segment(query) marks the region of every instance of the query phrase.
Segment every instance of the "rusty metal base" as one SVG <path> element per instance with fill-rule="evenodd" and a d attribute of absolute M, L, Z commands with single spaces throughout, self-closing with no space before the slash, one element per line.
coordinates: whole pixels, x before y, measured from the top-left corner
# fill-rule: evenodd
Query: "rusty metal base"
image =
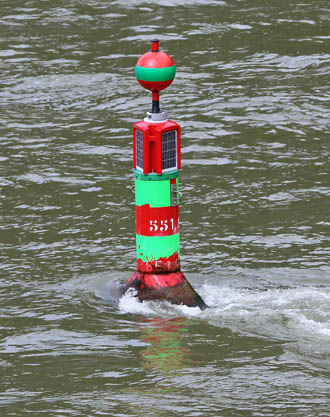
<path fill-rule="evenodd" d="M 123 289 L 123 293 L 129 288 L 135 288 L 137 291 L 137 296 L 140 301 L 149 300 L 164 300 L 173 304 L 184 305 L 191 307 L 199 307 L 202 311 L 208 307 L 203 300 L 194 289 L 181 271 L 159 274 L 145 273 L 136 271 L 127 281 Z"/>

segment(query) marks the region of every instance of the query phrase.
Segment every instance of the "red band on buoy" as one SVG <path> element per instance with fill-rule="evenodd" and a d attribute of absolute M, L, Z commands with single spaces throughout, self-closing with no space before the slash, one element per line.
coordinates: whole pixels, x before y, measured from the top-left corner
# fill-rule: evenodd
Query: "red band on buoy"
<path fill-rule="evenodd" d="M 166 273 L 178 271 L 180 268 L 180 261 L 178 252 L 174 252 L 170 257 L 166 258 L 160 258 L 156 260 L 150 260 L 144 261 L 141 259 L 137 259 L 137 270 L 141 272 L 152 273 Z"/>
<path fill-rule="evenodd" d="M 136 233 L 143 236 L 167 236 L 175 234 L 179 232 L 179 206 L 170 207 L 152 207 L 148 204 L 141 206 L 136 206 Z"/>

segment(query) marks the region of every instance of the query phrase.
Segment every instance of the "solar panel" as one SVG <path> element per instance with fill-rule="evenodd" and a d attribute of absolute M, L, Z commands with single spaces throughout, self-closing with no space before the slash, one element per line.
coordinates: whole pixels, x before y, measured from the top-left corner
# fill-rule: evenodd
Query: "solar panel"
<path fill-rule="evenodd" d="M 141 131 L 137 130 L 136 131 L 136 167 L 141 169 L 142 171 L 143 169 L 143 134 Z"/>
<path fill-rule="evenodd" d="M 163 171 L 178 167 L 177 166 L 177 134 L 176 130 L 168 132 L 162 134 L 162 169 Z"/>

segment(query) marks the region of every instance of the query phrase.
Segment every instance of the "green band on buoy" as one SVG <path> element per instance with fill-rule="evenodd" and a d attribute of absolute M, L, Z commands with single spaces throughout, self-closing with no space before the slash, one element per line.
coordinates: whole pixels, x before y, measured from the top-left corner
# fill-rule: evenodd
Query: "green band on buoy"
<path fill-rule="evenodd" d="M 179 174 L 179 170 L 176 170 L 168 172 L 164 174 L 158 175 L 160 174 L 144 174 L 140 171 L 136 169 L 132 171 L 134 171 L 134 175 L 136 179 L 140 179 L 146 181 L 163 181 L 169 179 L 173 179 L 177 178 Z"/>
<path fill-rule="evenodd" d="M 151 68 L 141 67 L 137 65 L 136 64 L 135 70 L 135 74 L 137 79 L 141 81 L 147 81 L 151 82 L 164 81 L 173 80 L 175 77 L 176 69 L 176 65 L 170 66 L 171 67 L 155 68 Z"/>
<path fill-rule="evenodd" d="M 162 258 L 168 258 L 176 252 L 180 255 L 180 238 L 179 233 L 173 235 L 167 236 L 149 237 L 151 236 L 143 236 L 136 234 L 136 241 L 137 259 L 140 259 L 144 262 L 155 260 Z"/>
<path fill-rule="evenodd" d="M 171 205 L 170 184 L 170 180 L 158 181 L 146 181 L 135 179 L 135 190 L 136 206 L 141 206 L 147 204 L 151 207 L 167 207 Z"/>

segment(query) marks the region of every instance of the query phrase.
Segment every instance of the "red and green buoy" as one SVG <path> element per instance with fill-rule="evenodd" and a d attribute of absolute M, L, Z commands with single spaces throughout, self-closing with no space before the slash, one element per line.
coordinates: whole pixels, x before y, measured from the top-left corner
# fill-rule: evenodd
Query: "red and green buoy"
<path fill-rule="evenodd" d="M 179 171 L 181 167 L 180 144 L 180 125 L 167 119 L 167 111 L 160 111 L 159 100 L 159 92 L 169 86 L 175 77 L 176 67 L 173 60 L 165 53 L 159 50 L 159 40 L 152 40 L 151 51 L 142 55 L 137 62 L 135 70 L 136 78 L 143 87 L 152 91 L 152 108 L 144 120 L 133 124 L 133 164 L 135 180 L 136 224 L 136 243 L 137 271 L 127 280 L 125 289 L 132 287 L 136 289 L 139 300 L 153 300 L 157 299 L 166 300 L 174 304 L 181 304 L 205 309 L 206 305 L 185 277 L 180 268 L 179 215 Z"/>

